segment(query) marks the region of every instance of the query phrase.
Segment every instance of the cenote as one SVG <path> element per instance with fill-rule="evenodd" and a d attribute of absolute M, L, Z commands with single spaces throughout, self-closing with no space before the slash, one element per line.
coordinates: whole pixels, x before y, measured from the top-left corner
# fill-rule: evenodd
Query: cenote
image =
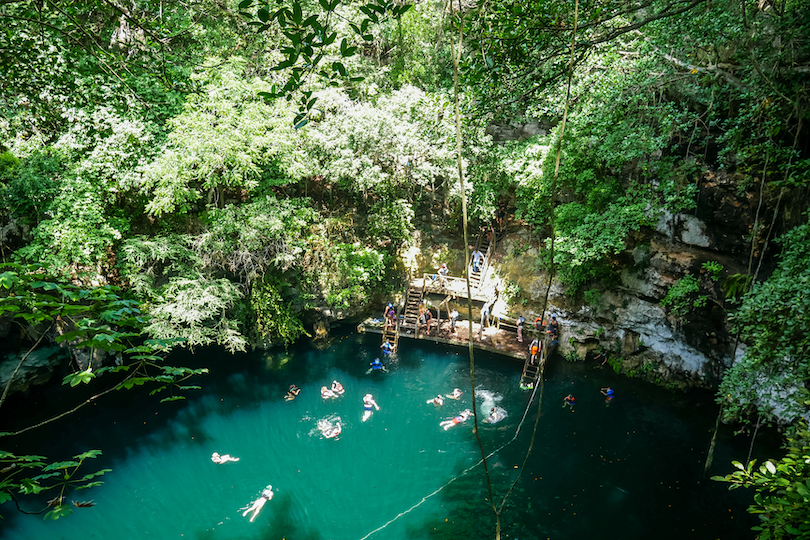
<path fill-rule="evenodd" d="M 471 420 L 445 431 L 438 424 L 471 405 L 467 350 L 405 339 L 388 373 L 366 373 L 370 361 L 379 354 L 379 337 L 348 333 L 322 351 L 301 343 L 289 349 L 233 356 L 210 349 L 175 357 L 177 365 L 205 364 L 212 372 L 198 381 L 203 388 L 186 401 L 159 404 L 133 392 L 121 392 L 49 429 L 49 446 L 35 450 L 61 460 L 89 449 L 103 449 L 103 456 L 88 462 L 88 471 L 111 467 L 102 486 L 70 495 L 75 501 L 93 500 L 95 507 L 76 509 L 70 517 L 53 522 L 17 513 L 6 503 L 1 539 L 59 538 L 252 539 L 385 539 L 494 538 L 494 517 L 488 504 L 485 477 Z M 610 369 L 553 357 L 542 390 L 542 409 L 531 458 L 503 513 L 503 538 L 591 538 L 600 535 L 622 538 L 751 538 L 752 519 L 745 511 L 751 495 L 703 478 L 703 467 L 717 411 L 709 396 L 675 393 L 614 374 Z M 498 503 L 517 473 L 531 440 L 540 391 L 515 437 L 532 393 L 518 389 L 521 363 L 513 359 L 476 350 L 475 378 L 479 410 L 496 402 L 509 416 L 497 424 L 479 424 L 486 453 L 507 444 L 487 461 Z M 731 459 L 745 459 L 749 442 L 722 425 L 710 474 L 729 473 Z M 271 483 L 276 494 L 251 524 L 240 512 Z M 318 418 L 340 419 L 344 431 L 335 439 L 323 439 L 315 427 Z M 335 378 L 346 387 L 338 399 L 322 400 L 318 389 Z M 447 399 L 440 408 L 425 402 L 435 395 L 449 393 L 457 386 L 465 392 L 460 400 Z M 364 423 L 362 396 L 370 392 L 381 408 Z M 211 462 L 212 451 L 240 457 L 240 461 L 218 465 Z M 284 402 L 283 395 L 292 382 L 303 389 L 295 401 Z M 611 384 L 618 395 L 608 406 L 599 389 Z M 577 396 L 575 412 L 561 406 L 569 392 Z"/>

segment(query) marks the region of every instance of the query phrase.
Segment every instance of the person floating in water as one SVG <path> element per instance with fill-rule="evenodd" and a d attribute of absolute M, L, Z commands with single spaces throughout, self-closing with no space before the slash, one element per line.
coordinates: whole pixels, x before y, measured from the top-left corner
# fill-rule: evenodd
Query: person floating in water
<path fill-rule="evenodd" d="M 606 398 L 605 402 L 609 404 L 612 400 L 614 397 L 614 392 L 612 388 L 610 387 L 605 387 L 601 389 L 601 393 L 606 396 Z"/>
<path fill-rule="evenodd" d="M 443 405 L 443 396 L 440 394 L 435 397 L 427 401 L 428 404 L 433 404 L 439 406 Z"/>
<path fill-rule="evenodd" d="M 372 372 L 373 371 L 387 371 L 384 365 L 379 358 L 375 358 L 370 364 L 370 369 L 366 372 L 367 374 Z"/>
<path fill-rule="evenodd" d="M 268 501 L 272 499 L 274 493 L 272 490 L 272 485 L 268 485 L 262 492 L 260 497 L 251 504 L 252 505 L 243 511 L 243 517 L 249 513 L 254 512 L 249 521 L 252 523 L 255 519 L 263 507 Z"/>
<path fill-rule="evenodd" d="M 342 384 L 335 380 L 333 380 L 331 387 L 331 391 L 335 393 L 336 395 L 340 395 L 344 393 L 344 388 Z"/>
<path fill-rule="evenodd" d="M 317 422 L 317 426 L 321 433 L 325 438 L 335 438 L 342 432 L 342 428 L 339 422 L 335 422 L 334 424 L 330 421 L 326 419 L 321 419 Z"/>
<path fill-rule="evenodd" d="M 300 393 L 300 388 L 293 384 L 289 388 L 288 392 L 285 396 L 285 401 L 289 401 L 294 400 L 296 396 Z"/>
<path fill-rule="evenodd" d="M 321 391 L 321 395 L 323 399 L 325 399 L 332 398 L 337 396 L 337 394 L 325 386 L 322 386 Z"/>
<path fill-rule="evenodd" d="M 571 394 L 570 394 L 564 398 L 564 402 L 563 407 L 570 406 L 573 413 L 573 409 L 575 405 L 576 401 L 575 397 Z"/>
<path fill-rule="evenodd" d="M 486 419 L 486 422 L 494 424 L 504 419 L 507 415 L 505 409 L 496 406 L 491 409 L 489 414 Z"/>
<path fill-rule="evenodd" d="M 231 461 L 239 461 L 240 458 L 233 457 L 228 454 L 221 455 L 215 451 L 211 457 L 212 461 L 217 464 L 222 464 Z"/>
<path fill-rule="evenodd" d="M 371 393 L 365 395 L 363 399 L 364 403 L 364 413 L 361 421 L 365 422 L 371 416 L 372 412 L 372 407 L 379 411 L 380 408 L 373 398 Z"/>
<path fill-rule="evenodd" d="M 463 393 L 459 388 L 455 388 L 452 393 L 453 394 L 446 394 L 446 397 L 453 399 L 460 399 Z"/>
<path fill-rule="evenodd" d="M 466 409 L 458 414 L 459 415 L 447 420 L 440 422 L 440 426 L 445 430 L 447 430 L 451 427 L 464 422 L 470 417 L 471 413 L 470 409 Z"/>
<path fill-rule="evenodd" d="M 381 346 L 381 348 L 384 354 L 389 355 L 394 352 L 396 348 L 395 344 L 391 342 L 386 340 Z"/>

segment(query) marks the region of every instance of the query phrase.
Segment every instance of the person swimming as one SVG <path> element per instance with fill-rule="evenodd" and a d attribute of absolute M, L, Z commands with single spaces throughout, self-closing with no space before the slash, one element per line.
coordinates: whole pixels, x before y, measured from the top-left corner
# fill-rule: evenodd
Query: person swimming
<path fill-rule="evenodd" d="M 451 419 L 440 422 L 440 426 L 445 430 L 447 430 L 451 427 L 464 422 L 470 417 L 471 413 L 470 409 L 466 409 Z"/>
<path fill-rule="evenodd" d="M 299 388 L 294 384 L 290 386 L 288 391 L 284 398 L 286 400 L 284 401 L 289 401 L 294 400 L 296 396 L 300 393 L 300 388 Z"/>
<path fill-rule="evenodd" d="M 576 403 L 576 401 L 575 397 L 571 394 L 570 394 L 564 398 L 564 402 L 563 407 L 569 406 L 573 409 Z"/>
<path fill-rule="evenodd" d="M 610 387 L 605 387 L 601 389 L 601 393 L 606 396 L 606 403 L 610 403 L 611 401 L 614 397 L 614 392 L 612 388 Z"/>
<path fill-rule="evenodd" d="M 463 393 L 459 388 L 455 388 L 451 394 L 446 394 L 447 399 L 448 398 L 455 399 L 460 399 Z"/>
<path fill-rule="evenodd" d="M 217 464 L 223 464 L 230 461 L 239 461 L 240 458 L 233 457 L 228 454 L 221 455 L 215 451 L 211 457 L 212 461 Z"/>
<path fill-rule="evenodd" d="M 492 407 L 489 414 L 485 420 L 488 423 L 494 424 L 502 420 L 507 416 L 507 412 L 503 408 L 495 406 L 497 407 Z"/>
<path fill-rule="evenodd" d="M 322 419 L 318 421 L 317 426 L 321 433 L 325 438 L 333 438 L 337 436 L 342 432 L 342 428 L 340 422 L 336 421 L 334 424 L 330 421 L 326 419 Z"/>
<path fill-rule="evenodd" d="M 331 387 L 331 391 L 339 395 L 344 393 L 344 388 L 342 384 L 335 380 L 333 380 Z"/>
<path fill-rule="evenodd" d="M 336 393 L 325 386 L 322 386 L 321 391 L 321 395 L 323 399 L 326 399 L 336 397 L 337 395 Z"/>
<path fill-rule="evenodd" d="M 262 492 L 260 497 L 251 504 L 251 506 L 244 510 L 242 516 L 244 517 L 252 511 L 253 513 L 249 521 L 252 523 L 254 521 L 258 514 L 266 503 L 273 498 L 274 493 L 272 490 L 272 485 L 268 485 Z"/>
<path fill-rule="evenodd" d="M 364 407 L 364 413 L 362 419 L 363 423 L 371 416 L 372 412 L 372 407 L 379 411 L 381 409 L 378 405 L 374 400 L 372 394 L 368 393 L 363 397 Z"/>
<path fill-rule="evenodd" d="M 370 369 L 366 372 L 367 374 L 372 372 L 373 371 L 387 371 L 384 365 L 379 358 L 375 358 L 370 364 Z"/>
<path fill-rule="evenodd" d="M 440 406 L 443 404 L 443 396 L 440 394 L 435 397 L 427 401 L 426 403 L 435 405 Z"/>

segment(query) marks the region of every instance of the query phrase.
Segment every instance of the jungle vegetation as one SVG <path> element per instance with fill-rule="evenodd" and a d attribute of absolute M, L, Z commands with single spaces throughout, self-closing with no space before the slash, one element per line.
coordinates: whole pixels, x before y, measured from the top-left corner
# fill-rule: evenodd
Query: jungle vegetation
<path fill-rule="evenodd" d="M 499 204 L 507 200 L 517 219 L 544 243 L 555 234 L 554 266 L 569 295 L 586 299 L 617 285 L 619 258 L 650 227 L 696 209 L 702 179 L 722 175 L 740 195 L 766 204 L 745 241 L 746 272 L 731 274 L 716 266 L 681 279 L 663 304 L 681 318 L 705 308 L 707 297 L 721 306 L 745 350 L 723 376 L 718 397 L 729 420 L 796 420 L 807 413 L 810 259 L 808 119 L 810 55 L 810 6 L 806 0 L 642 0 L 528 3 L 508 1 L 409 4 L 339 0 L 283 0 L 272 6 L 248 0 L 184 3 L 11 0 L 0 5 L 0 111 L 0 327 L 7 335 L 6 359 L 22 363 L 31 355 L 60 356 L 66 385 L 93 385 L 97 393 L 144 386 L 165 399 L 182 399 L 186 379 L 201 372 L 164 364 L 170 348 L 218 345 L 232 352 L 267 343 L 289 343 L 306 334 L 314 313 L 353 313 L 401 285 L 402 254 L 426 221 L 459 232 L 461 192 L 456 177 L 451 40 L 460 30 L 463 163 L 472 228 L 488 224 Z M 68 462 L 50 463 L 43 457 L 1 453 L 0 503 L 42 490 L 55 495 L 45 517 L 57 518 L 72 511 L 65 496 L 72 488 L 92 486 L 102 472 L 76 472 L 96 450 Z M 764 519 L 763 539 L 806 535 L 808 490 L 779 488 L 803 496 L 805 510 L 784 521 Z M 530 121 L 545 126 L 534 138 L 497 142 L 487 133 L 490 125 Z M 570 55 L 573 59 L 568 117 L 556 190 L 551 183 Z M 50 344 L 71 343 L 70 355 Z"/>

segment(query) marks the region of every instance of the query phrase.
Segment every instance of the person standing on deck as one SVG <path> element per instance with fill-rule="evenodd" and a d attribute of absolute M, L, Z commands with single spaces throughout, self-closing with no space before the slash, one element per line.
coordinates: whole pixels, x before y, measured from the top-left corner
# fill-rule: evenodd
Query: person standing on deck
<path fill-rule="evenodd" d="M 517 340 L 519 343 L 523 343 L 523 332 L 525 321 L 525 319 L 522 315 L 518 318 L 517 323 Z"/>
<path fill-rule="evenodd" d="M 453 308 L 453 309 L 450 313 L 451 328 L 451 332 L 454 333 L 456 332 L 456 324 L 459 317 L 459 313 L 456 308 Z"/>
<path fill-rule="evenodd" d="M 475 273 L 479 272 L 484 258 L 483 254 L 477 249 L 474 250 L 471 257 L 472 261 L 473 272 Z"/>
<path fill-rule="evenodd" d="M 547 332 L 550 336 L 552 341 L 556 340 L 558 335 L 559 325 L 557 321 L 556 316 L 552 315 L 550 322 L 548 326 Z"/>
<path fill-rule="evenodd" d="M 542 348 L 539 339 L 535 338 L 532 342 L 529 348 L 529 351 L 531 355 L 530 360 L 530 364 L 536 364 L 537 358 Z"/>
<path fill-rule="evenodd" d="M 447 285 L 447 277 L 449 274 L 449 270 L 446 263 L 442 263 L 437 272 L 439 279 L 439 284 L 441 288 L 445 288 Z"/>

